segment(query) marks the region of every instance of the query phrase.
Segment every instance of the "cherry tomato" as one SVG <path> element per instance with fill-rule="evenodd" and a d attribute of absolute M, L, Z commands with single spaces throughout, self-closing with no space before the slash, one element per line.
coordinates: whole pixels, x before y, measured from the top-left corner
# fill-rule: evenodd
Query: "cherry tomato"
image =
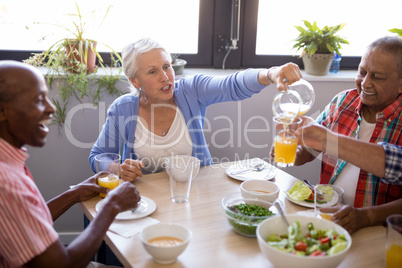
<path fill-rule="evenodd" d="M 329 237 L 325 237 L 320 239 L 320 243 L 323 244 L 330 242 L 331 239 Z"/>
<path fill-rule="evenodd" d="M 308 246 L 307 243 L 306 243 L 302 241 L 298 242 L 295 245 L 295 249 L 299 251 L 304 251 L 304 252 L 306 251 Z"/>
<path fill-rule="evenodd" d="M 327 255 L 319 250 L 317 250 L 313 252 L 309 255 L 313 257 L 321 256 L 325 256 Z"/>

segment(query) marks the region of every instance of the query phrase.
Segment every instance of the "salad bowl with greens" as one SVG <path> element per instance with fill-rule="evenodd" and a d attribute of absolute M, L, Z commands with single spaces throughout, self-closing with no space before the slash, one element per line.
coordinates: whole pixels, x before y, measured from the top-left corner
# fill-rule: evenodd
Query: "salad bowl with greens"
<path fill-rule="evenodd" d="M 256 233 L 259 246 L 262 253 L 275 267 L 296 267 L 300 268 L 305 267 L 311 268 L 318 267 L 336 267 L 342 262 L 351 246 L 352 240 L 348 232 L 342 227 L 330 221 L 318 218 L 292 214 L 294 215 L 286 215 L 288 221 L 290 225 L 288 229 L 280 217 L 272 217 L 262 222 L 258 227 Z"/>
<path fill-rule="evenodd" d="M 275 206 L 271 203 L 260 199 L 246 198 L 242 197 L 240 193 L 233 193 L 228 195 L 223 198 L 221 203 L 224 216 L 226 217 L 227 221 L 234 231 L 239 234 L 248 237 L 256 237 L 256 232 L 258 224 L 270 217 L 276 215 L 278 211 Z"/>

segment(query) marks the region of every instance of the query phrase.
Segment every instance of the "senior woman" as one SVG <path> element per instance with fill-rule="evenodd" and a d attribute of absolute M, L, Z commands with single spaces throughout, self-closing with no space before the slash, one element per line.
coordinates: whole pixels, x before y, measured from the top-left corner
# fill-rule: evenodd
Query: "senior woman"
<path fill-rule="evenodd" d="M 203 75 L 198 75 L 182 78 L 176 82 L 174 71 L 171 65 L 171 56 L 163 46 L 151 39 L 145 38 L 124 47 L 122 51 L 123 67 L 124 73 L 134 89 L 132 93 L 120 97 L 115 100 L 109 109 L 107 119 L 99 136 L 90 153 L 89 160 L 91 167 L 95 171 L 94 159 L 97 154 L 108 152 L 119 153 L 122 157 L 122 163 L 120 167 L 120 175 L 122 179 L 132 181 L 145 173 L 153 173 L 163 170 L 163 159 L 172 155 L 182 154 L 197 157 L 202 165 L 212 165 L 212 159 L 203 132 L 204 120 L 207 106 L 216 103 L 228 101 L 237 101 L 249 98 L 272 83 L 277 83 L 279 90 L 286 89 L 287 84 L 291 84 L 301 78 L 301 73 L 297 65 L 290 63 L 281 66 L 268 69 L 250 69 L 238 72 L 225 77 L 218 77 Z"/>
<path fill-rule="evenodd" d="M 402 38 L 398 37 L 384 37 L 376 40 L 369 45 L 360 62 L 356 78 L 356 89 L 348 90 L 340 93 L 332 100 L 318 117 L 316 122 L 333 132 L 353 138 L 360 141 L 374 143 L 386 143 L 398 145 L 402 145 Z M 393 180 L 386 181 L 377 176 L 339 158 L 338 149 L 340 148 L 336 136 L 328 135 L 327 152 L 323 153 L 320 183 L 327 183 L 337 185 L 345 189 L 344 200 L 346 205 L 331 218 L 351 232 L 363 227 L 380 224 L 384 224 L 387 216 L 393 213 L 401 213 L 402 193 L 402 186 Z M 304 147 L 299 149 L 296 161 L 297 166 L 313 159 L 316 154 Z M 372 157 L 369 155 L 360 155 L 361 158 Z"/>

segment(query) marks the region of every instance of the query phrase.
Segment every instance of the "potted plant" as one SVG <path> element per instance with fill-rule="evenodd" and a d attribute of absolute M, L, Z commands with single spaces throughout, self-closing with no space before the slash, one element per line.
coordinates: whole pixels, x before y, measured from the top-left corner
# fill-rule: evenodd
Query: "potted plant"
<path fill-rule="evenodd" d="M 44 57 L 47 61 L 46 68 L 53 64 L 59 64 L 54 60 L 59 59 L 60 53 L 66 55 L 66 62 L 62 62 L 66 64 L 63 69 L 71 72 L 75 72 L 77 68 L 81 68 L 80 63 L 86 64 L 87 72 L 91 73 L 95 72 L 95 64 L 96 58 L 101 65 L 103 60 L 100 54 L 96 51 L 96 46 L 99 42 L 92 39 L 89 39 L 84 36 L 86 29 L 86 24 L 83 19 L 80 9 L 77 3 L 75 2 L 77 13 L 68 14 L 72 19 L 72 27 L 58 24 L 53 24 L 56 26 L 63 29 L 68 33 L 73 35 L 73 38 L 62 38 L 49 47 L 49 49 L 45 52 Z M 121 56 L 109 46 L 102 43 L 111 50 L 115 57 L 121 61 Z M 110 9 L 110 5 L 106 11 L 100 24 L 101 26 Z"/>
<path fill-rule="evenodd" d="M 389 32 L 396 33 L 400 36 L 402 37 L 402 29 L 394 28 L 393 29 L 389 29 Z"/>
<path fill-rule="evenodd" d="M 97 52 L 96 47 L 97 41 L 90 39 L 84 38 L 85 28 L 85 23 L 76 2 L 77 14 L 67 14 L 71 17 L 79 19 L 76 21 L 72 20 L 72 28 L 60 25 L 55 25 L 74 35 L 74 38 L 64 38 L 51 45 L 48 50 L 40 53 L 35 53 L 23 62 L 39 67 L 47 67 L 46 79 L 51 89 L 57 89 L 57 94 L 53 101 L 56 107 L 56 112 L 53 118 L 53 124 L 58 125 L 59 135 L 65 123 L 69 108 L 68 106 L 70 97 L 74 97 L 81 102 L 85 98 L 89 98 L 94 105 L 98 105 L 105 94 L 117 96 L 126 93 L 117 88 L 117 83 L 122 80 L 120 62 L 121 64 L 121 56 L 106 44 L 105 46 L 111 49 L 111 61 L 112 63 L 110 67 L 104 65 L 101 55 Z M 97 58 L 103 74 L 97 75 L 99 69 L 95 64 Z M 110 8 L 110 6 L 106 11 L 105 18 Z M 117 67 L 118 71 L 114 67 Z"/>
<path fill-rule="evenodd" d="M 324 75 L 328 73 L 331 64 L 334 56 L 334 52 L 340 55 L 341 44 L 349 44 L 349 42 L 340 36 L 335 34 L 344 27 L 345 24 L 340 24 L 333 26 L 326 26 L 320 29 L 314 20 L 313 24 L 304 19 L 304 24 L 306 28 L 299 26 L 294 27 L 300 32 L 298 37 L 295 40 L 296 44 L 294 44 L 293 48 L 299 50 L 303 50 L 301 55 L 306 73 L 317 75 Z"/>
<path fill-rule="evenodd" d="M 180 54 L 171 54 L 172 60 L 172 66 L 174 70 L 176 75 L 181 75 L 183 73 L 185 65 L 187 64 L 187 61 L 179 58 Z"/>

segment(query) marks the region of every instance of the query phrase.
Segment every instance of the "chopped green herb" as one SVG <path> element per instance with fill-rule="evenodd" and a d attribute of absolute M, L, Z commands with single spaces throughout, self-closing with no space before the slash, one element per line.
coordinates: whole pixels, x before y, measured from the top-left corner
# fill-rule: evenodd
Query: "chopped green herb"
<path fill-rule="evenodd" d="M 231 211 L 234 213 L 226 212 L 233 218 L 228 221 L 232 225 L 234 230 L 238 233 L 247 236 L 251 237 L 255 237 L 258 223 L 266 219 L 266 218 L 275 214 L 269 210 L 261 206 L 253 204 L 247 204 L 244 203 L 232 206 L 228 206 L 229 211 Z"/>

